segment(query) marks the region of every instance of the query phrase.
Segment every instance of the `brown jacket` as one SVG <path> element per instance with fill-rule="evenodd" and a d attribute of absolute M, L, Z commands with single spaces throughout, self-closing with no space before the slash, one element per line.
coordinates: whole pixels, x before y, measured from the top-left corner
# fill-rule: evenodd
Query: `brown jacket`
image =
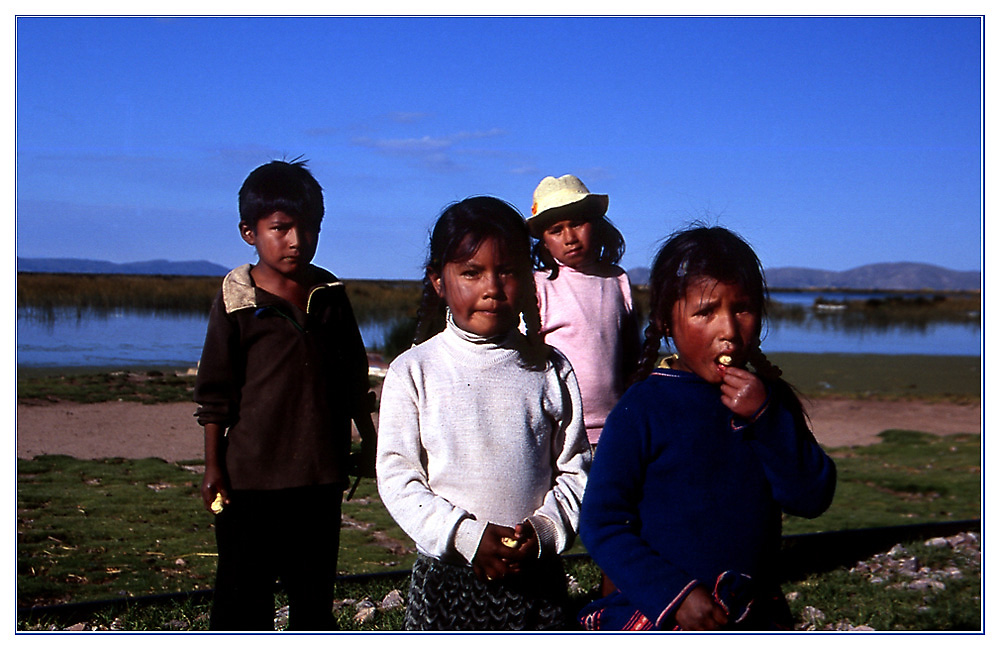
<path fill-rule="evenodd" d="M 213 303 L 193 397 L 199 406 L 195 414 L 200 424 L 216 423 L 228 428 L 222 459 L 232 489 L 271 489 L 348 483 L 348 476 L 352 417 L 369 411 L 367 395 L 369 389 L 367 356 L 343 283 L 323 269 L 325 281 L 311 288 L 306 312 L 252 284 L 249 264 L 230 271 Z"/>

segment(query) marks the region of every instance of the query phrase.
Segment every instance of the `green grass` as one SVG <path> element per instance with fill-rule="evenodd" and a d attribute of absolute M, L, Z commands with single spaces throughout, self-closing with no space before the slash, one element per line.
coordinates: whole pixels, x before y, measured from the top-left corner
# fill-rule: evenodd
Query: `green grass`
<path fill-rule="evenodd" d="M 214 576 L 215 550 L 211 516 L 199 507 L 200 476 L 179 465 L 156 459 L 133 460 L 115 459 L 89 461 L 54 455 L 17 463 L 18 605 L 102 599 L 210 587 Z"/>
<path fill-rule="evenodd" d="M 881 434 L 882 442 L 876 445 L 828 450 L 838 466 L 838 482 L 833 504 L 821 517 L 811 520 L 786 516 L 784 533 L 792 534 L 971 519 L 981 516 L 981 456 L 979 435 L 965 434 L 941 436 L 909 431 L 890 430 Z"/>
<path fill-rule="evenodd" d="M 978 544 L 958 552 L 928 546 L 919 541 L 896 547 L 889 556 L 915 557 L 919 572 L 940 581 L 939 588 L 916 590 L 911 587 L 912 579 L 890 574 L 879 583 L 871 579 L 873 573 L 859 570 L 863 565 L 874 566 L 886 563 L 886 555 L 882 553 L 856 567 L 846 567 L 811 575 L 783 585 L 798 629 L 847 629 L 864 626 L 881 631 L 957 631 L 979 630 L 981 625 L 981 569 Z M 160 630 L 207 631 L 210 604 L 206 597 L 145 604 L 119 602 L 106 604 L 92 613 L 69 618 L 51 613 L 22 618 L 18 623 L 18 630 L 56 630 L 67 629 L 139 631 Z M 340 580 L 335 587 L 336 603 L 341 604 L 337 617 L 340 629 L 346 631 L 395 631 L 403 629 L 403 609 L 379 610 L 371 620 L 363 623 L 354 620 L 356 610 L 350 602 L 366 599 L 377 604 L 392 590 L 397 590 L 405 597 L 408 587 L 407 576 L 398 574 L 370 580 Z M 596 596 L 600 580 L 600 570 L 587 558 L 567 558 L 564 563 L 567 574 L 578 587 L 571 590 L 570 612 L 575 612 Z M 276 611 L 286 603 L 280 593 L 275 600 Z"/>
<path fill-rule="evenodd" d="M 17 394 L 19 400 L 37 402 L 70 401 L 80 403 L 91 403 L 121 400 L 148 403 L 177 402 L 189 402 L 193 400 L 194 375 L 180 374 L 173 370 L 121 370 L 96 372 L 78 369 L 68 369 L 57 374 L 41 374 L 36 370 L 18 369 Z"/>
<path fill-rule="evenodd" d="M 214 571 L 214 541 L 211 516 L 203 510 L 198 493 L 200 476 L 179 465 L 153 459 L 85 461 L 59 455 L 17 461 L 18 606 L 99 599 L 208 588 Z M 839 468 L 838 492 L 828 513 L 814 520 L 788 518 L 784 527 L 787 534 L 976 518 L 980 507 L 979 436 L 964 435 L 940 437 L 910 432 L 886 432 L 880 444 L 868 447 L 832 450 Z M 339 570 L 344 574 L 370 573 L 408 569 L 413 561 L 413 545 L 384 509 L 371 480 L 363 480 L 352 501 L 345 503 Z M 584 551 L 578 543 L 570 552 Z"/>
<path fill-rule="evenodd" d="M 90 601 L 210 588 L 214 576 L 215 550 L 211 516 L 202 509 L 198 492 L 201 477 L 184 466 L 153 459 L 82 461 L 60 455 L 17 461 L 18 606 Z M 815 520 L 786 518 L 785 534 L 791 534 L 977 518 L 981 509 L 981 440 L 979 435 L 934 436 L 912 431 L 887 431 L 876 446 L 830 449 L 838 465 L 838 488 L 831 510 Z M 773 355 L 790 380 L 810 395 L 838 395 L 888 399 L 945 399 L 961 402 L 979 402 L 979 360 L 960 357 L 920 357 L 825 355 Z M 881 629 L 967 629 L 978 616 L 978 574 L 957 587 L 960 598 L 924 593 L 918 605 L 910 592 L 882 591 L 843 570 L 806 579 L 787 588 L 804 595 L 793 609 L 807 603 L 825 611 L 828 622 L 843 619 Z M 372 480 L 364 480 L 352 501 L 345 503 L 340 556 L 340 573 L 353 574 L 406 570 L 413 562 L 413 545 L 381 505 Z M 89 373 L 48 378 L 42 372 L 18 372 L 18 399 L 90 401 L 122 399 L 189 401 L 190 378 L 175 378 L 171 372 Z M 104 608 L 86 624 L 105 629 L 205 629 L 207 604 L 193 600 L 186 603 L 142 606 L 121 604 Z M 372 583 L 338 584 L 338 598 L 381 598 L 393 588 L 406 589 L 406 578 L 384 578 Z M 341 613 L 342 629 L 399 629 L 401 612 L 380 613 L 371 624 L 355 625 L 352 610 Z M 586 591 L 593 589 L 600 573 L 587 561 L 574 562 L 570 570 Z M 22 619 L 18 629 L 48 629 L 52 622 Z M 838 391 L 808 388 L 832 376 L 837 378 Z M 570 553 L 585 552 L 578 541 Z"/>
<path fill-rule="evenodd" d="M 772 353 L 767 357 L 782 369 L 783 377 L 808 397 L 837 397 L 887 399 L 912 399 L 974 403 L 981 399 L 981 361 L 979 357 L 957 356 L 846 354 Z"/>
<path fill-rule="evenodd" d="M 939 584 L 925 589 L 913 589 L 913 579 L 892 571 L 871 572 L 864 570 L 866 565 L 891 565 L 894 553 L 880 554 L 875 562 L 867 562 L 852 568 L 811 575 L 802 580 L 783 586 L 795 619 L 800 622 L 800 629 L 837 629 L 837 625 L 867 626 L 875 630 L 906 631 L 965 631 L 980 630 L 983 624 L 981 602 L 981 567 L 978 546 L 957 552 L 916 542 L 895 547 L 899 557 L 914 557 L 919 576 L 931 576 Z M 818 616 L 806 608 L 820 611 L 818 624 L 808 625 Z"/>
<path fill-rule="evenodd" d="M 783 370 L 783 376 L 808 398 L 841 397 L 868 399 L 914 399 L 977 403 L 981 393 L 981 362 L 978 357 L 906 355 L 866 355 L 775 353 L 768 357 Z M 67 368 L 55 370 L 42 368 L 18 368 L 17 397 L 22 400 L 94 402 L 124 399 L 147 402 L 190 401 L 194 382 L 193 375 L 178 374 L 182 369 L 151 369 L 135 368 L 114 370 L 87 368 Z M 412 334 L 406 323 L 401 323 L 394 348 L 405 349 Z"/>

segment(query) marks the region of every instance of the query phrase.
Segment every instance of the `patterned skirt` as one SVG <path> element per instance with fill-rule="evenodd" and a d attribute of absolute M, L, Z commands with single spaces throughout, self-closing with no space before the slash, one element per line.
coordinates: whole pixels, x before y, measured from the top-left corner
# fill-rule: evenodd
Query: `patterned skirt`
<path fill-rule="evenodd" d="M 485 582 L 478 579 L 470 566 L 451 565 L 423 555 L 418 555 L 413 567 L 405 620 L 405 630 L 501 631 L 506 630 L 567 630 L 574 623 L 567 614 L 568 599 L 565 573 L 560 558 L 539 561 L 520 573 L 503 579 Z"/>

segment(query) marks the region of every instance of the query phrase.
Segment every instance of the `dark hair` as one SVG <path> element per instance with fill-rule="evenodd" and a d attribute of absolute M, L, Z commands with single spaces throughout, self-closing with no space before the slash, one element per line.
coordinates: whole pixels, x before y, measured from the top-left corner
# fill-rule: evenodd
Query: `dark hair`
<path fill-rule="evenodd" d="M 683 297 L 691 283 L 707 277 L 721 282 L 735 284 L 750 297 L 751 306 L 759 316 L 762 328 L 765 320 L 768 292 L 762 266 L 755 252 L 740 236 L 725 228 L 695 224 L 687 229 L 674 233 L 660 249 L 655 257 L 649 280 L 650 298 L 649 324 L 646 329 L 638 369 L 632 380 L 639 381 L 649 375 L 658 357 L 661 340 L 670 333 L 673 305 Z M 769 362 L 761 350 L 759 340 L 751 342 L 749 360 L 758 375 L 787 386 L 780 378 L 781 371 Z"/>
<path fill-rule="evenodd" d="M 623 235 L 606 216 L 601 214 L 588 216 L 582 215 L 578 216 L 582 220 L 589 220 L 592 224 L 592 244 L 598 247 L 597 262 L 610 265 L 619 263 L 625 251 L 625 241 Z M 559 266 L 545 245 L 544 239 L 540 237 L 532 245 L 532 259 L 536 269 L 550 271 L 549 279 L 555 279 L 558 275 Z"/>
<path fill-rule="evenodd" d="M 493 240 L 504 253 L 523 260 L 523 281 L 528 289 L 524 294 L 523 304 L 514 306 L 523 315 L 527 328 L 527 335 L 534 352 L 541 352 L 540 319 L 531 268 L 528 228 L 521 214 L 509 203 L 491 196 L 475 196 L 447 206 L 438 218 L 431 232 L 423 282 L 423 294 L 418 314 L 414 345 L 422 342 L 441 329 L 444 307 L 431 282 L 431 273 L 441 275 L 447 263 L 464 261 L 472 257 L 485 241 Z"/>
<path fill-rule="evenodd" d="M 255 228 L 260 219 L 279 211 L 294 217 L 304 219 L 319 228 L 324 215 L 322 188 L 306 167 L 305 160 L 295 160 L 290 162 L 274 160 L 255 169 L 249 174 L 239 191 L 239 213 L 241 222 Z"/>

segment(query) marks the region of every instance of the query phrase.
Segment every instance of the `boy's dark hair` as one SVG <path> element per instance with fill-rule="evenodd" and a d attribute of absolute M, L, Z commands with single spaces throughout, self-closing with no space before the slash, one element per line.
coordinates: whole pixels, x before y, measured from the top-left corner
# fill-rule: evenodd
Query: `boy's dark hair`
<path fill-rule="evenodd" d="M 649 376 L 658 357 L 661 340 L 670 333 L 673 305 L 684 296 L 691 283 L 706 277 L 725 283 L 735 284 L 749 296 L 753 310 L 758 314 L 762 329 L 765 321 L 768 291 L 762 266 L 758 257 L 749 244 L 738 235 L 723 227 L 695 224 L 689 228 L 674 233 L 660 249 L 655 257 L 649 280 L 650 298 L 649 324 L 646 329 L 637 372 L 632 379 L 633 383 Z M 769 362 L 761 350 L 759 340 L 751 343 L 749 360 L 758 374 L 777 383 L 783 388 L 787 387 L 796 404 L 801 405 L 788 384 L 779 379 L 781 371 Z"/>
<path fill-rule="evenodd" d="M 239 206 L 240 222 L 255 227 L 260 219 L 279 211 L 298 218 L 305 219 L 319 228 L 324 215 L 322 188 L 306 167 L 306 160 L 297 160 L 289 162 L 274 160 L 255 169 L 249 174 L 239 191 Z"/>
<path fill-rule="evenodd" d="M 486 240 L 493 240 L 504 253 L 524 260 L 523 281 L 526 287 L 524 304 L 514 306 L 520 310 L 525 320 L 528 338 L 534 348 L 541 348 L 540 319 L 531 268 L 528 228 L 521 214 L 509 203 L 491 196 L 474 196 L 447 206 L 438 218 L 431 232 L 423 282 L 423 295 L 417 316 L 418 320 L 413 344 L 421 343 L 441 329 L 444 306 L 433 286 L 430 278 L 431 272 L 442 276 L 446 263 L 463 261 L 471 258 Z"/>
<path fill-rule="evenodd" d="M 619 263 L 625 251 L 625 241 L 623 235 L 604 214 L 581 216 L 581 218 L 592 222 L 592 244 L 598 246 L 598 253 L 596 261 L 603 264 L 615 264 Z M 544 240 L 539 238 L 532 245 L 532 259 L 536 269 L 550 271 L 549 279 L 553 281 L 558 275 L 559 266 L 545 245 Z"/>

